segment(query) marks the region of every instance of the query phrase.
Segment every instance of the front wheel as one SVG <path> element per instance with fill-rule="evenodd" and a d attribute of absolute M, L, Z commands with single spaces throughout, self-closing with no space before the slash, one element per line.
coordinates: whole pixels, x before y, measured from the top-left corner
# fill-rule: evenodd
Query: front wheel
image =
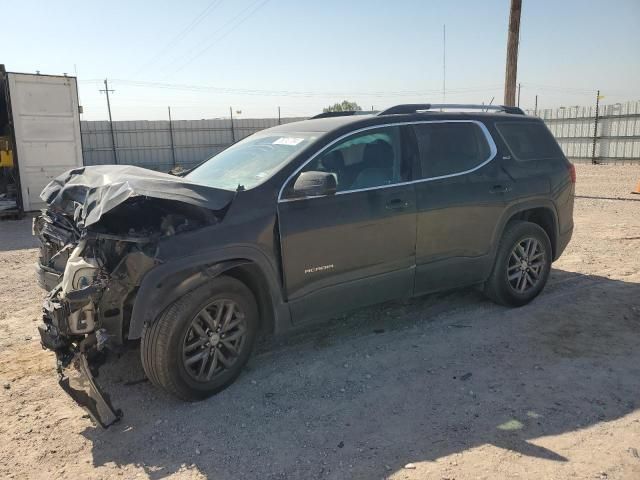
<path fill-rule="evenodd" d="M 539 225 L 524 221 L 517 221 L 508 224 L 499 245 L 492 274 L 485 285 L 485 294 L 496 303 L 509 306 L 522 306 L 533 300 L 543 289 L 547 281 L 550 271 L 552 259 L 551 243 L 547 234 Z"/>
<path fill-rule="evenodd" d="M 152 324 L 144 329 L 141 344 L 142 365 L 151 382 L 183 400 L 191 401 L 203 399 L 216 393 L 230 385 L 239 375 L 250 356 L 258 332 L 258 311 L 254 296 L 243 283 L 231 277 L 221 276 L 178 299 Z"/>

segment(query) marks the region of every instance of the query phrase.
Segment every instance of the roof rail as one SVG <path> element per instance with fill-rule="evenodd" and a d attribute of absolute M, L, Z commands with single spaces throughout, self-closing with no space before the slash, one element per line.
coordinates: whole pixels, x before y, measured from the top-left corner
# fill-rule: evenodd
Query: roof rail
<path fill-rule="evenodd" d="M 367 111 L 339 111 L 337 112 L 324 112 L 311 117 L 309 119 L 315 119 L 326 118 L 346 116 L 361 115 L 368 115 L 373 112 Z"/>
<path fill-rule="evenodd" d="M 524 111 L 517 107 L 501 105 L 462 104 L 402 104 L 394 106 L 382 111 L 377 115 L 407 114 L 438 109 L 456 109 L 473 110 L 492 111 L 503 112 L 511 114 L 525 115 Z"/>

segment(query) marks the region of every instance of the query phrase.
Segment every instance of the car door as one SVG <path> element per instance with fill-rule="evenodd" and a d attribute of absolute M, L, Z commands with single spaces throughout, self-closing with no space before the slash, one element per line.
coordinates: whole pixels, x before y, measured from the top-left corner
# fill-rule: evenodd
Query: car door
<path fill-rule="evenodd" d="M 416 209 L 414 185 L 408 183 L 410 172 L 409 148 L 405 145 L 405 127 L 385 126 L 367 129 L 336 140 L 313 158 L 285 184 L 278 206 L 282 261 L 286 292 L 294 322 L 317 319 L 361 306 L 412 294 L 415 259 Z M 292 189 L 298 175 L 306 171 L 330 172 L 336 177 L 337 189 L 335 194 L 320 197 L 296 198 L 292 196 Z"/>
<path fill-rule="evenodd" d="M 485 280 L 490 273 L 493 261 L 491 250 L 500 217 L 505 207 L 505 194 L 511 187 L 511 181 L 500 165 L 495 144 L 484 124 L 474 121 L 449 120 L 415 124 L 414 128 L 420 150 L 420 175 L 423 180 L 416 183 L 417 223 L 415 293 L 419 294 L 474 284 Z"/>

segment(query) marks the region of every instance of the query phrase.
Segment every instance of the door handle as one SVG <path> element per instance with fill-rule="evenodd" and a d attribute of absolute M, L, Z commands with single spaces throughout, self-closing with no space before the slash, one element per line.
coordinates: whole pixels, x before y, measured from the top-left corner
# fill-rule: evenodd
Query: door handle
<path fill-rule="evenodd" d="M 507 185 L 494 185 L 489 189 L 490 193 L 495 194 L 502 193 L 506 193 L 511 191 L 511 186 Z"/>
<path fill-rule="evenodd" d="M 409 202 L 405 200 L 401 199 L 397 198 L 399 199 L 394 199 L 390 201 L 386 204 L 386 209 L 391 210 L 401 210 L 406 208 L 409 206 Z"/>

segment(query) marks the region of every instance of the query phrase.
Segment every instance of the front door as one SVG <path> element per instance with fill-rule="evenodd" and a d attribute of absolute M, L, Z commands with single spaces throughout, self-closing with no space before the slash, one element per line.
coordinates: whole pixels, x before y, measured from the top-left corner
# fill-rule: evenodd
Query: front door
<path fill-rule="evenodd" d="M 410 174 L 410 160 L 404 142 L 404 127 L 375 127 L 344 138 L 331 145 L 305 165 L 301 171 L 320 171 L 335 174 L 338 186 L 336 194 L 319 197 L 292 198 L 291 191 L 297 175 L 286 185 L 278 206 L 283 268 L 287 295 L 294 322 L 325 317 L 350 309 L 408 295 L 412 293 L 415 258 L 416 213 L 414 185 L 405 183 Z"/>

